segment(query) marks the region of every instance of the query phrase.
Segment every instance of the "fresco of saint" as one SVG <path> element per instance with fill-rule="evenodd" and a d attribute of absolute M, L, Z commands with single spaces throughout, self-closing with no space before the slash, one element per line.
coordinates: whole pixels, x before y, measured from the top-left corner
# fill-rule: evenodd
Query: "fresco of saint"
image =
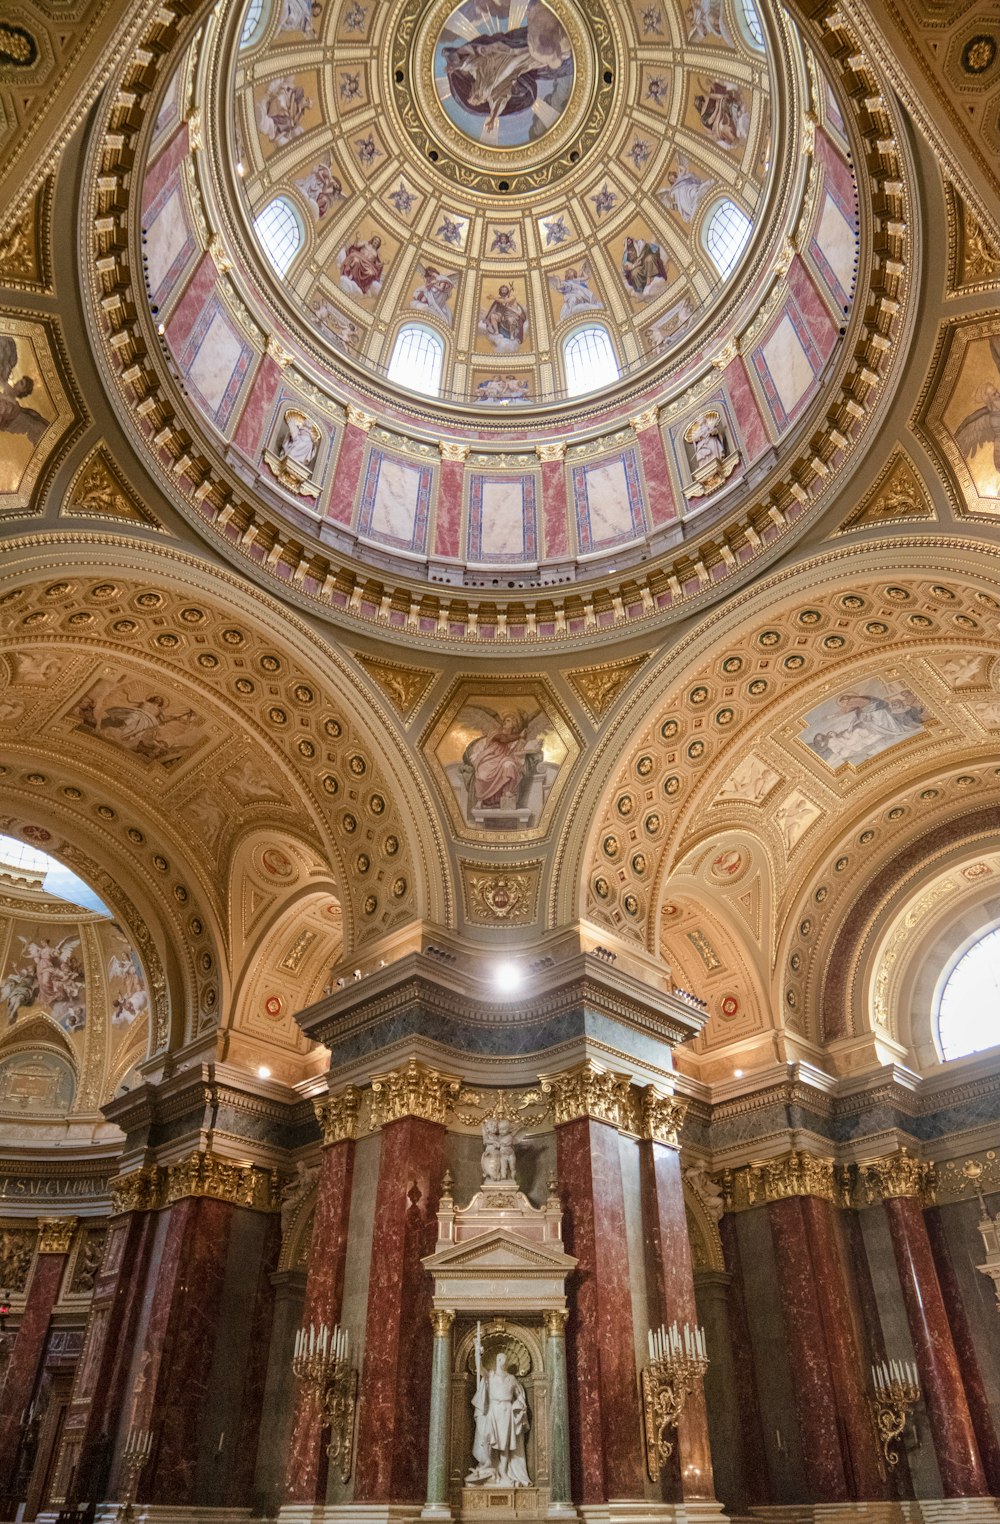
<path fill-rule="evenodd" d="M 435 83 L 443 108 L 456 126 L 474 141 L 505 147 L 521 146 L 543 135 L 563 113 L 572 88 L 574 70 L 570 40 L 557 14 L 542 0 L 528 0 L 526 11 L 504 0 L 483 7 L 479 0 L 465 0 L 448 18 L 435 52 Z M 524 24 L 511 25 L 521 15 Z"/>

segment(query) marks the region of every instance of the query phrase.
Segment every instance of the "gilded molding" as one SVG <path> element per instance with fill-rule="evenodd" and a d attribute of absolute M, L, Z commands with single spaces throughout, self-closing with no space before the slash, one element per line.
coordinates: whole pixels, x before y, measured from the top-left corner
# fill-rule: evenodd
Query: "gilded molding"
<path fill-rule="evenodd" d="M 844 1204 L 844 1190 L 833 1159 L 826 1156 L 815 1156 L 801 1150 L 794 1150 L 780 1157 L 721 1172 L 718 1178 L 722 1188 L 725 1211 L 738 1212 L 755 1206 L 798 1197 L 815 1197 L 840 1205 Z"/>
<path fill-rule="evenodd" d="M 450 1334 L 455 1315 L 454 1310 L 444 1309 L 434 1309 L 430 1315 L 434 1338 L 448 1338 Z"/>
<path fill-rule="evenodd" d="M 991 1149 L 962 1158 L 936 1163 L 935 1203 L 940 1205 L 977 1196 L 981 1198 L 987 1195 L 1000 1192 L 1000 1151 Z"/>
<path fill-rule="evenodd" d="M 653 1086 L 647 1086 L 642 1093 L 641 1106 L 641 1136 L 674 1149 L 680 1149 L 680 1132 L 688 1106 L 687 1101 L 658 1090 Z"/>
<path fill-rule="evenodd" d="M 936 1171 L 932 1163 L 914 1158 L 906 1148 L 901 1148 L 893 1154 L 858 1165 L 860 1179 L 869 1202 L 905 1197 L 932 1200 L 936 1183 Z"/>
<path fill-rule="evenodd" d="M 252 1164 L 224 1160 L 210 1153 L 195 1152 L 188 1157 L 164 1167 L 149 1165 L 111 1181 L 112 1214 L 160 1209 L 190 1197 L 205 1197 L 260 1211 L 275 1212 L 281 1209 L 278 1173 Z"/>
<path fill-rule="evenodd" d="M 112 1215 L 155 1209 L 158 1202 L 159 1181 L 160 1171 L 156 1165 L 144 1167 L 115 1178 L 110 1182 Z"/>
<path fill-rule="evenodd" d="M 68 1254 L 78 1221 L 77 1217 L 39 1218 L 39 1235 L 37 1247 L 37 1254 Z"/>
<path fill-rule="evenodd" d="M 317 1119 L 322 1130 L 324 1146 L 356 1138 L 360 1098 L 360 1093 L 355 1086 L 348 1086 L 342 1091 L 313 1103 Z"/>
<path fill-rule="evenodd" d="M 606 1070 L 589 1060 L 559 1074 L 541 1076 L 541 1090 L 553 1096 L 555 1126 L 584 1117 L 607 1123 L 623 1131 L 634 1133 L 639 1131 L 638 1109 L 628 1076 Z"/>
<path fill-rule="evenodd" d="M 373 1128 L 377 1129 L 391 1122 L 410 1116 L 444 1125 L 461 1087 L 460 1079 L 438 1072 L 411 1058 L 404 1068 L 373 1077 L 371 1084 L 370 1119 Z"/>

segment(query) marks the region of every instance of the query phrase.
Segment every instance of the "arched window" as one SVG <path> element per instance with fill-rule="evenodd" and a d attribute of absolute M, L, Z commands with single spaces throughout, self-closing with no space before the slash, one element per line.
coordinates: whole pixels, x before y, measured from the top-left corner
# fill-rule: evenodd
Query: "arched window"
<path fill-rule="evenodd" d="M 431 329 L 419 324 L 411 324 L 402 327 L 397 335 L 388 369 L 389 380 L 426 396 L 440 395 L 445 348 L 443 340 Z"/>
<path fill-rule="evenodd" d="M 750 236 L 752 225 L 750 218 L 732 200 L 724 199 L 716 204 L 709 217 L 704 235 L 706 248 L 723 279 L 729 276 L 736 264 Z"/>
<path fill-rule="evenodd" d="M 261 25 L 264 11 L 264 0 L 249 0 L 244 17 L 240 40 L 240 48 L 244 49 L 257 41 L 263 29 Z"/>
<path fill-rule="evenodd" d="M 576 330 L 566 337 L 563 344 L 563 358 L 567 392 L 571 396 L 579 396 L 619 379 L 620 371 L 608 333 L 602 325 L 590 325 Z"/>
<path fill-rule="evenodd" d="M 738 8 L 745 32 L 751 44 L 761 51 L 765 49 L 765 40 L 758 12 L 753 0 L 739 0 Z"/>
<path fill-rule="evenodd" d="M 984 935 L 967 950 L 954 967 L 946 982 L 938 1007 L 938 1037 L 943 1059 L 954 1059 L 1000 1044 L 1000 926 Z"/>
<path fill-rule="evenodd" d="M 291 203 L 286 197 L 279 196 L 265 206 L 254 219 L 254 229 L 276 272 L 284 276 L 304 241 L 301 224 Z"/>

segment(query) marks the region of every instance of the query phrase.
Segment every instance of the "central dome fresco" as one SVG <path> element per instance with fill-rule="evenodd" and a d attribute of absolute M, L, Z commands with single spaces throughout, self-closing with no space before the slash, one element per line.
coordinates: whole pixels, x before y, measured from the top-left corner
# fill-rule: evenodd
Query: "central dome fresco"
<path fill-rule="evenodd" d="M 667 355 L 733 289 L 768 203 L 774 118 L 771 57 L 786 41 L 770 46 L 753 0 L 638 0 L 606 7 L 601 0 L 405 0 L 375 4 L 373 0 L 250 0 L 231 61 L 234 148 L 248 231 L 319 339 L 375 374 L 414 392 L 477 406 L 550 401 L 605 389 Z"/>

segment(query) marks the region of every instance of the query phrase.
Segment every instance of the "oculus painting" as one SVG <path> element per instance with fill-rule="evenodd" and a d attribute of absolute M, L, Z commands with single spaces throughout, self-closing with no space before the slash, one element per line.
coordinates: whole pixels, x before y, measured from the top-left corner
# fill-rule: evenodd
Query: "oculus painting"
<path fill-rule="evenodd" d="M 847 763 L 857 767 L 895 745 L 920 733 L 935 721 L 916 694 L 905 683 L 868 679 L 826 700 L 807 714 L 801 738 L 810 749 L 834 770 Z"/>
<path fill-rule="evenodd" d="M 541 138 L 561 117 L 569 101 L 574 81 L 574 63 L 568 34 L 555 12 L 540 0 L 494 0 L 485 6 L 480 0 L 465 0 L 447 19 L 434 52 L 434 77 L 438 96 L 449 119 L 470 140 L 493 147 L 516 148 Z"/>

